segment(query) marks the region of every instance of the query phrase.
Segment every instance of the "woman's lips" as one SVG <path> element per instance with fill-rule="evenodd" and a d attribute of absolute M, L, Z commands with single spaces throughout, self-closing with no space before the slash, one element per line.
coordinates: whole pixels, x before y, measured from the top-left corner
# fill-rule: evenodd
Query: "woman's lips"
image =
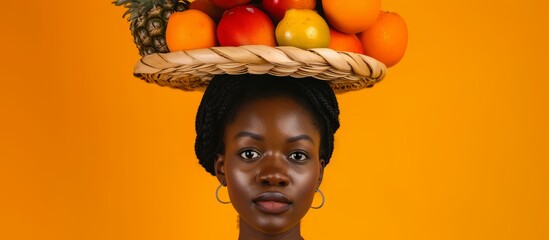
<path fill-rule="evenodd" d="M 259 202 L 255 202 L 259 209 L 264 212 L 274 214 L 280 213 L 284 212 L 289 209 L 290 205 L 289 203 L 285 203 L 273 201 L 257 201 Z"/>
<path fill-rule="evenodd" d="M 253 200 L 255 206 L 261 211 L 267 213 L 274 214 L 281 213 L 287 211 L 290 207 L 291 203 L 282 193 L 276 192 L 265 192 Z"/>

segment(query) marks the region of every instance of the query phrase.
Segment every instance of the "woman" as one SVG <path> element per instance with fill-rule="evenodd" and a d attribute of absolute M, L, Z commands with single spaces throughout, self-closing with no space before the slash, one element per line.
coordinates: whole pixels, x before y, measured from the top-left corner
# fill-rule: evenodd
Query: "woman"
<path fill-rule="evenodd" d="M 302 239 L 300 231 L 300 221 L 311 207 L 315 194 L 322 182 L 324 167 L 329 163 L 333 149 L 334 135 L 339 126 L 338 117 L 339 113 L 337 101 L 333 91 L 326 82 L 310 78 L 300 79 L 267 75 L 223 75 L 214 77 L 207 88 L 197 113 L 196 124 L 197 136 L 195 146 L 196 154 L 202 166 L 219 180 L 221 186 L 227 187 L 231 204 L 239 214 L 240 224 L 239 239 Z"/>
<path fill-rule="evenodd" d="M 258 45 L 222 46 L 171 52 L 164 46 L 165 40 L 162 34 L 152 37 L 137 31 L 155 19 L 159 21 L 159 26 L 153 26 L 156 33 L 163 33 L 162 20 L 157 18 L 160 11 L 166 21 L 171 13 L 185 10 L 190 2 L 186 1 L 133 1 L 118 0 L 115 5 L 127 7 L 133 36 L 143 57 L 134 67 L 134 75 L 148 82 L 190 91 L 207 87 L 197 114 L 195 151 L 201 165 L 219 180 L 221 186 L 227 186 L 231 203 L 239 214 L 240 239 L 301 239 L 300 222 L 311 206 L 315 194 L 321 184 L 325 166 L 329 163 L 333 150 L 334 135 L 339 127 L 339 111 L 334 91 L 345 92 L 370 87 L 384 78 L 386 69 L 384 64 L 368 56 L 326 48 L 302 49 L 290 46 L 272 46 Z M 275 77 L 282 76 L 307 76 L 311 78 Z M 221 75 L 252 73 L 255 75 Z"/>

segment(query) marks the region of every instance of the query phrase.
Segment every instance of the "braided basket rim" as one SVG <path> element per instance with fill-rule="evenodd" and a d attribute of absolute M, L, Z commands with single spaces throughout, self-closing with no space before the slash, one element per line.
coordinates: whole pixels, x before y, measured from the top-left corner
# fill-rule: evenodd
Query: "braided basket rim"
<path fill-rule="evenodd" d="M 387 68 L 383 63 L 371 57 L 357 53 L 336 51 L 329 48 L 302 49 L 288 46 L 279 46 L 273 47 L 261 45 L 246 45 L 236 47 L 215 47 L 165 53 L 156 53 L 145 56 L 138 61 L 134 68 L 134 76 L 151 83 L 187 91 L 204 91 L 213 76 L 223 74 L 237 75 L 242 74 L 268 74 L 276 76 L 289 76 L 297 79 L 307 77 L 313 77 L 317 79 L 327 81 L 336 94 L 372 87 L 386 76 Z"/>

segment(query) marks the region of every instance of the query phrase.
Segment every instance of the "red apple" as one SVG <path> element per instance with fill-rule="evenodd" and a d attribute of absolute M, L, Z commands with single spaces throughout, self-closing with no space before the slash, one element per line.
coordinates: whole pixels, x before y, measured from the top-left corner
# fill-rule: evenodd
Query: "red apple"
<path fill-rule="evenodd" d="M 218 22 L 222 16 L 225 10 L 222 8 L 216 6 L 209 1 L 211 0 L 196 0 L 190 3 L 190 9 L 196 9 L 201 11 L 205 13 L 211 17 L 215 22 Z"/>
<path fill-rule="evenodd" d="M 286 11 L 290 9 L 311 9 L 311 10 L 315 9 L 316 4 L 316 0 L 263 0 L 262 5 L 266 12 L 272 17 L 275 22 L 279 22 L 284 16 Z"/>
<path fill-rule="evenodd" d="M 228 9 L 232 8 L 236 6 L 243 5 L 248 3 L 252 0 L 210 0 L 210 2 L 219 7 L 224 9 Z"/>
<path fill-rule="evenodd" d="M 226 11 L 220 21 L 217 28 L 217 35 L 220 46 L 260 45 L 275 46 L 276 44 L 274 33 L 274 25 L 268 15 L 256 7 L 249 5 L 245 5 L 243 6 L 238 6 Z"/>

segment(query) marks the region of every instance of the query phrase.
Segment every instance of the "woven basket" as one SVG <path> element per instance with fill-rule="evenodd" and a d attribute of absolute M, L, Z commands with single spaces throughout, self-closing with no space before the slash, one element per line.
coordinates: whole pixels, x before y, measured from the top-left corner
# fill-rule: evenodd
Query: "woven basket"
<path fill-rule="evenodd" d="M 268 74 L 276 76 L 289 76 L 297 78 L 310 77 L 328 81 L 334 91 L 338 93 L 370 87 L 383 79 L 386 72 L 386 66 L 373 58 L 364 55 L 348 52 L 338 52 L 328 48 L 321 48 L 305 50 L 293 47 L 284 46 L 272 47 L 260 45 L 248 45 L 237 47 L 214 47 L 210 48 L 166 53 L 157 53 L 145 56 L 135 66 L 134 75 L 148 82 L 188 91 L 197 90 L 204 90 L 214 75 L 225 74 L 237 75 L 242 74 Z"/>

